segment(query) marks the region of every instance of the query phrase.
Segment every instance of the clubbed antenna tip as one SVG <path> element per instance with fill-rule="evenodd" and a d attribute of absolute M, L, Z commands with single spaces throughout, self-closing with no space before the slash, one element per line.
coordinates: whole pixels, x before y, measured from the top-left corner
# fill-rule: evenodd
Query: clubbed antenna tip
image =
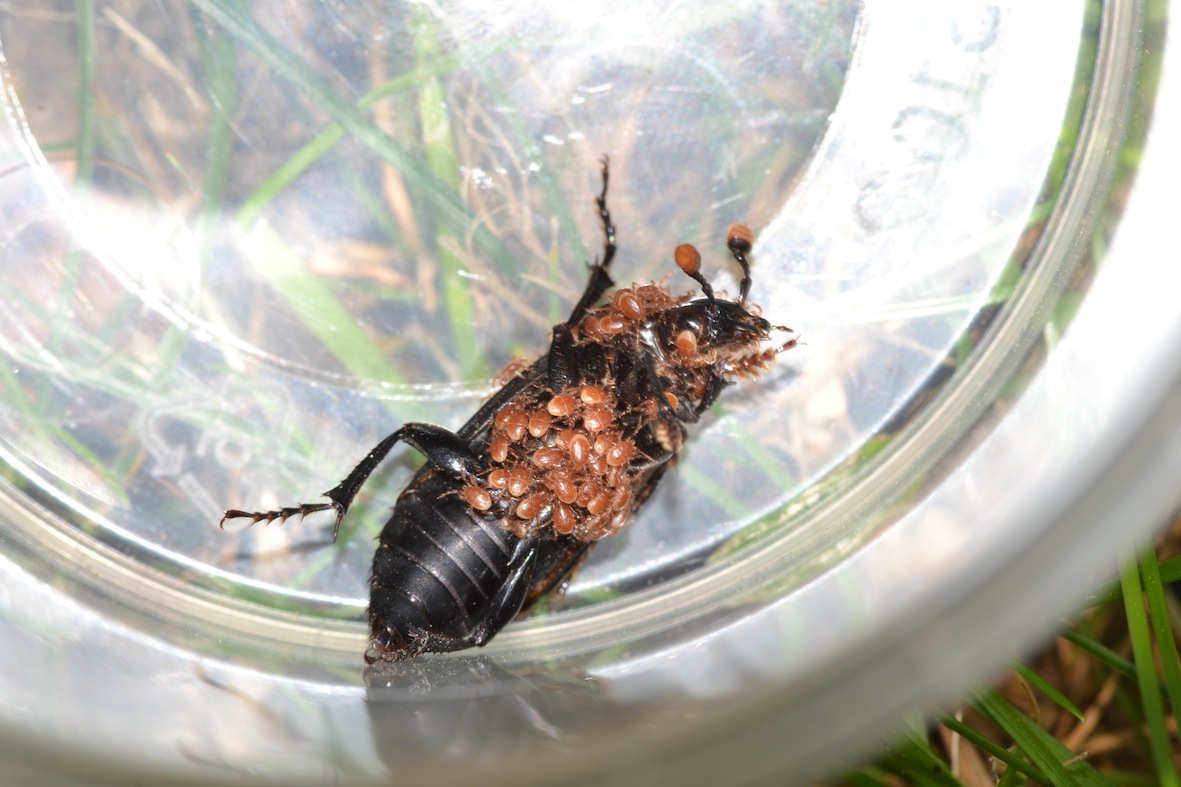
<path fill-rule="evenodd" d="M 692 244 L 681 244 L 674 250 L 674 259 L 679 268 L 693 279 L 700 284 L 704 293 L 711 303 L 716 301 L 712 287 L 700 272 L 701 264 L 701 254 Z"/>
<path fill-rule="evenodd" d="M 740 285 L 740 292 L 739 305 L 745 305 L 751 285 L 751 277 L 750 264 L 747 256 L 752 251 L 754 236 L 749 226 L 744 224 L 733 224 L 729 229 L 727 235 L 727 245 L 736 260 L 742 268 L 744 275 Z"/>

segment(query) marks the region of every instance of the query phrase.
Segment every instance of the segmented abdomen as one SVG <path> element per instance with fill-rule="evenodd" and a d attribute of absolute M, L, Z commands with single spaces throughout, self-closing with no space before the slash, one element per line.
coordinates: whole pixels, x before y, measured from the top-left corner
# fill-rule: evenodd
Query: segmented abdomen
<path fill-rule="evenodd" d="M 510 559 L 520 540 L 499 526 L 495 519 L 472 510 L 458 493 L 460 484 L 443 473 L 426 469 L 410 483 L 380 535 L 371 576 L 370 623 L 376 649 L 408 656 L 427 650 L 440 651 L 469 646 L 461 641 L 484 616 L 489 604 L 508 577 Z"/>

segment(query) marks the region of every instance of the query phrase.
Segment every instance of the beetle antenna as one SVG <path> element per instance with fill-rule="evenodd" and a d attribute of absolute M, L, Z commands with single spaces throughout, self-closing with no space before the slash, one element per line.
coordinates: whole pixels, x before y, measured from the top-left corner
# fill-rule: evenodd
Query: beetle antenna
<path fill-rule="evenodd" d="M 690 244 L 681 244 L 674 250 L 674 259 L 679 268 L 693 279 L 700 284 L 703 292 L 711 304 L 717 303 L 712 287 L 700 272 L 701 262 L 701 256 L 698 250 Z"/>
<path fill-rule="evenodd" d="M 740 285 L 739 305 L 745 306 L 752 282 L 750 265 L 747 255 L 751 252 L 754 237 L 751 228 L 744 224 L 734 224 L 729 229 L 727 235 L 727 245 L 735 259 L 743 269 L 744 275 Z"/>

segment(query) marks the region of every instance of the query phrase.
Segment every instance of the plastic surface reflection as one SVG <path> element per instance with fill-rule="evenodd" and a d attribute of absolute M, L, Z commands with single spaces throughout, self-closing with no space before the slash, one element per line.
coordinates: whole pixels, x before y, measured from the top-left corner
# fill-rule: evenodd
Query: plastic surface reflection
<path fill-rule="evenodd" d="M 208 0 L 182 18 L 151 2 L 138 10 L 104 8 L 94 79 L 132 125 L 107 128 L 90 106 L 91 147 L 75 155 L 41 154 L 75 132 L 74 93 L 36 82 L 37 55 L 56 39 L 67 53 L 71 19 L 9 13 L 2 21 L 12 98 L 36 88 L 38 100 L 9 106 L 30 165 L 8 172 L 5 194 L 12 235 L 5 247 L 5 331 L 12 405 L 2 437 L 9 462 L 74 515 L 87 535 L 181 579 L 281 608 L 310 606 L 333 618 L 353 618 L 364 605 L 373 535 L 417 458 L 400 450 L 375 481 L 369 509 L 355 508 L 338 545 L 327 547 L 323 518 L 223 536 L 209 529 L 225 507 L 263 509 L 307 499 L 336 483 L 371 446 L 407 419 L 458 426 L 488 392 L 488 380 L 516 352 L 535 355 L 582 285 L 598 152 L 609 151 L 617 165 L 612 195 L 622 246 L 616 273 L 623 281 L 663 277 L 673 243 L 694 240 L 720 268 L 724 227 L 738 217 L 760 229 L 753 297 L 768 316 L 803 330 L 807 347 L 784 359 L 761 383 L 732 390 L 633 529 L 600 545 L 564 602 L 573 607 L 618 596 L 715 562 L 780 526 L 782 506 L 831 467 L 854 454 L 931 382 L 952 344 L 988 299 L 1037 190 L 1061 115 L 1075 38 L 1060 16 L 987 4 L 901 15 L 867 9 L 856 69 L 842 87 L 854 8 L 751 6 L 740 19 L 680 9 L 673 15 L 607 9 L 591 27 L 496 6 L 467 12 L 337 13 L 328 7 L 242 11 Z M 229 59 L 118 67 L 146 35 L 159 53 L 175 50 Z M 401 128 L 389 103 L 418 115 L 421 130 Z M 806 172 L 800 171 L 840 96 L 841 102 Z M 157 142 L 130 156 L 117 135 Z"/>
<path fill-rule="evenodd" d="M 627 748 L 626 728 L 661 732 L 849 662 L 866 633 L 900 621 L 996 544 L 973 518 L 940 515 L 935 501 L 894 529 L 897 476 L 858 500 L 817 482 L 840 463 L 867 462 L 953 370 L 945 361 L 1001 308 L 1019 271 L 1006 267 L 1044 181 L 1072 84 L 1083 6 L 983 2 L 692 4 L 578 4 L 563 12 L 493 2 L 456 9 L 390 2 L 101 2 L 89 22 L 65 1 L 0 12 L 5 97 L 0 250 L 0 453 L 8 467 L 0 594 L 4 727 L 39 729 L 42 743 L 113 764 L 298 782 L 430 774 L 441 784 L 476 763 L 543 777 L 549 763 Z M 416 459 L 397 454 L 331 546 L 323 519 L 221 534 L 215 526 L 224 507 L 263 508 L 305 500 L 336 483 L 374 443 L 408 419 L 458 426 L 488 393 L 491 378 L 515 354 L 536 354 L 580 290 L 599 235 L 591 202 L 601 152 L 611 154 L 621 281 L 658 279 L 671 270 L 671 248 L 692 241 L 719 271 L 726 225 L 743 219 L 758 232 L 752 299 L 807 341 L 758 384 L 730 390 L 632 529 L 602 544 L 553 614 L 514 623 L 482 655 L 423 660 L 361 675 L 366 578 L 376 532 Z M 95 709 L 119 708 L 121 725 L 75 741 Z M 908 472 L 922 473 L 961 432 L 924 444 Z M 952 482 L 990 490 L 983 470 Z M 734 291 L 732 271 L 710 277 Z"/>
<path fill-rule="evenodd" d="M 735 289 L 723 233 L 731 222 L 765 226 L 781 209 L 839 99 L 858 4 L 751 4 L 722 11 L 705 5 L 538 8 L 497 3 L 430 10 L 420 4 L 236 3 L 200 0 L 185 10 L 153 2 L 101 5 L 91 27 L 64 1 L 41 13 L 5 12 L 0 18 L 14 149 L 3 192 L 11 233 L 3 249 L 4 332 L 12 406 L 0 436 L 8 460 L 75 515 L 88 536 L 187 581 L 285 609 L 311 606 L 334 618 L 354 618 L 364 604 L 374 534 L 418 457 L 400 449 L 370 487 L 369 509 L 355 508 L 338 545 L 327 547 L 323 518 L 225 536 L 210 530 L 224 508 L 264 509 L 308 499 L 334 484 L 381 438 L 409 419 L 459 427 L 494 386 L 491 379 L 516 355 L 536 357 L 581 290 L 600 237 L 592 202 L 603 152 L 615 162 L 611 199 L 621 234 L 615 274 L 623 282 L 660 279 L 673 271 L 672 248 L 689 240 L 704 250 L 711 279 Z M 849 425 L 819 445 L 803 445 L 807 417 L 769 443 L 760 440 L 804 392 L 791 393 L 795 364 L 780 367 L 766 389 L 736 395 L 703 432 L 696 454 L 650 506 L 646 525 L 601 548 L 569 595 L 571 605 L 610 597 L 698 567 L 751 520 L 776 508 L 849 450 L 875 421 Z M 791 321 L 803 297 L 788 287 L 797 258 L 758 260 L 754 298 L 771 315 Z M 77 77 L 85 67 L 96 95 L 79 95 Z M 932 358 L 922 356 L 906 376 L 921 381 Z M 75 39 L 94 50 L 92 63 L 74 55 Z"/>
<path fill-rule="evenodd" d="M 591 677 L 570 674 L 554 677 L 536 669 L 515 675 L 484 656 L 462 656 L 448 659 L 426 659 L 377 666 L 366 670 L 366 701 L 375 748 L 393 773 L 408 759 L 427 751 L 438 757 L 471 764 L 492 761 L 501 767 L 536 756 L 538 750 L 567 751 L 578 744 L 574 729 L 603 729 L 612 712 L 617 724 L 628 718 L 602 694 L 601 687 Z"/>

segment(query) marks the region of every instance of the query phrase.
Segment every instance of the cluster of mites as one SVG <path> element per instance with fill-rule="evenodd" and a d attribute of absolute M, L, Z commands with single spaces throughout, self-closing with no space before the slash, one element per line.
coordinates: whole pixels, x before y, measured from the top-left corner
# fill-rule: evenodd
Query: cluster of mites
<path fill-rule="evenodd" d="M 608 342 L 621 335 L 638 336 L 637 326 L 653 314 L 670 309 L 692 299 L 688 296 L 675 297 L 665 287 L 654 284 L 645 284 L 619 289 L 608 303 L 590 311 L 575 328 L 575 339 L 581 341 Z M 693 367 L 709 361 L 699 350 L 697 337 L 692 331 L 684 330 L 674 338 L 678 356 L 669 360 L 675 365 Z M 640 406 L 645 420 L 656 419 L 657 411 L 655 402 L 649 401 Z M 679 407 L 678 397 L 670 391 L 665 391 L 663 396 L 674 411 Z"/>
<path fill-rule="evenodd" d="M 609 302 L 589 312 L 575 328 L 576 339 L 599 341 L 634 331 L 635 326 L 651 314 L 667 310 L 680 303 L 689 300 L 688 296 L 676 298 L 664 287 L 654 284 L 634 286 L 617 290 Z"/>
<path fill-rule="evenodd" d="M 592 541 L 614 534 L 629 520 L 632 492 L 626 466 L 637 453 L 635 443 L 615 428 L 615 398 L 600 386 L 588 385 L 564 390 L 532 410 L 518 404 L 509 404 L 495 416 L 488 454 L 496 466 L 486 475 L 464 486 L 460 494 L 474 510 L 504 512 L 500 524 L 522 538 L 538 532 L 548 511 L 550 524 L 558 534 L 572 534 L 580 540 Z"/>

